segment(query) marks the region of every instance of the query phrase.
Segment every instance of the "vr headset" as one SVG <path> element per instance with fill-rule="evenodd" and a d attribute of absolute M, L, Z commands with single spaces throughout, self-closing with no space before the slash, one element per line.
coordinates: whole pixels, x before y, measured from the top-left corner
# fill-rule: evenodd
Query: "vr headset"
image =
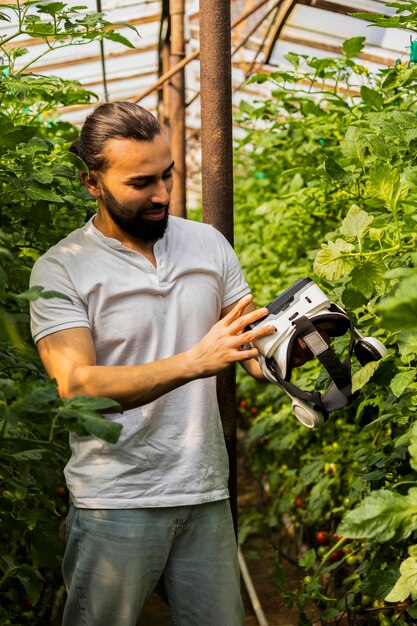
<path fill-rule="evenodd" d="M 297 419 L 309 428 L 317 427 L 328 418 L 329 413 L 342 408 L 349 404 L 358 395 L 352 393 L 351 360 L 353 353 L 362 366 L 369 362 L 378 360 L 389 354 L 383 343 L 373 337 L 362 337 L 354 327 L 352 321 L 343 309 L 329 300 L 325 293 L 310 278 L 302 278 L 276 298 L 267 306 L 269 313 L 263 318 L 251 324 L 248 328 L 270 325 L 275 325 L 276 333 L 254 340 L 253 345 L 258 349 L 260 366 L 266 378 L 283 389 L 292 400 L 292 409 Z M 323 395 L 317 391 L 304 391 L 290 381 L 294 364 L 294 358 L 299 348 L 298 341 L 301 337 L 313 356 L 318 358 L 332 379 L 331 384 Z M 351 334 L 346 357 L 342 362 L 325 339 L 346 335 L 347 331 Z"/>

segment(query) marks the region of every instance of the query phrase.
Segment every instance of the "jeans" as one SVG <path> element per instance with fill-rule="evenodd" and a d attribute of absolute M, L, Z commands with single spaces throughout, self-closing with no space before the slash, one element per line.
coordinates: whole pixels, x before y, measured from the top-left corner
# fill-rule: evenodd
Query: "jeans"
<path fill-rule="evenodd" d="M 64 579 L 68 594 L 62 626 L 135 626 L 145 601 L 162 578 L 170 609 L 170 625 L 175 626 L 243 626 L 244 614 L 240 591 L 240 582 L 236 543 L 228 499 L 211 503 L 189 506 L 145 509 L 82 509 L 71 507 L 67 521 L 67 545 L 63 565 Z"/>

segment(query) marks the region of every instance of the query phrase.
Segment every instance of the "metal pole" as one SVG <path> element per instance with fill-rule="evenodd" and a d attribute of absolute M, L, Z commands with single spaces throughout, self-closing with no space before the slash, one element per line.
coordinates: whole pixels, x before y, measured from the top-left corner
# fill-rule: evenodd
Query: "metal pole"
<path fill-rule="evenodd" d="M 224 234 L 233 245 L 233 178 L 232 155 L 231 47 L 231 27 L 230 0 L 200 0 L 200 6 L 201 120 L 203 221 L 211 224 Z M 229 489 L 233 515 L 236 525 L 237 515 L 236 442 L 236 389 L 234 368 L 229 368 L 218 376 L 218 397 L 226 444 L 229 453 L 230 473 Z"/>
<path fill-rule="evenodd" d="M 185 148 L 185 75 L 184 68 L 172 76 L 169 85 L 169 118 L 171 147 L 175 166 L 173 171 L 174 181 L 173 190 L 171 196 L 171 213 L 184 218 L 186 214 L 186 171 Z M 184 23 L 185 4 L 184 0 L 170 0 L 171 40 L 170 66 L 174 67 L 185 58 Z"/>

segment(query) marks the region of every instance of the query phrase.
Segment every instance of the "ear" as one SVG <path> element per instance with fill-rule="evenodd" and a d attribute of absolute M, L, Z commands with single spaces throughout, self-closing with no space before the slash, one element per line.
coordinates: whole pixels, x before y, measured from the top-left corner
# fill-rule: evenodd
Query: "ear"
<path fill-rule="evenodd" d="M 97 177 L 95 173 L 91 171 L 83 171 L 79 174 L 82 181 L 90 195 L 96 198 L 100 197 L 100 191 L 98 185 Z"/>

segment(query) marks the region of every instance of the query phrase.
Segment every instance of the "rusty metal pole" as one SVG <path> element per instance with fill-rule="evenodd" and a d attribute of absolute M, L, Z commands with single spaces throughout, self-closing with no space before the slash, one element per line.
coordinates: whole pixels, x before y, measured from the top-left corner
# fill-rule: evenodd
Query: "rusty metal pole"
<path fill-rule="evenodd" d="M 171 213 L 181 217 L 186 217 L 186 175 L 185 142 L 186 127 L 185 122 L 185 71 L 183 68 L 171 78 L 169 85 L 169 116 L 170 136 L 172 153 L 175 166 L 173 171 L 174 181 L 173 190 L 171 196 Z M 169 0 L 171 26 L 170 30 L 171 36 L 171 43 L 170 66 L 174 67 L 185 58 L 184 24 L 185 0 Z"/>
<path fill-rule="evenodd" d="M 168 82 L 163 84 L 162 93 L 161 105 L 160 114 L 161 112 L 159 119 L 168 137 L 170 137 L 169 112 L 169 91 L 170 87 Z M 170 66 L 170 44 L 168 41 L 164 41 L 161 47 L 161 54 L 160 52 L 161 59 L 162 75 L 168 71 Z"/>
<path fill-rule="evenodd" d="M 200 54 L 201 112 L 202 180 L 203 221 L 211 224 L 223 233 L 233 245 L 233 176 L 232 153 L 232 105 L 231 74 L 231 23 L 230 0 L 200 0 Z M 218 376 L 218 396 L 226 444 L 229 456 L 230 472 L 229 486 L 231 503 L 235 524 L 237 520 L 236 426 L 236 388 L 234 368 L 229 368 Z"/>

